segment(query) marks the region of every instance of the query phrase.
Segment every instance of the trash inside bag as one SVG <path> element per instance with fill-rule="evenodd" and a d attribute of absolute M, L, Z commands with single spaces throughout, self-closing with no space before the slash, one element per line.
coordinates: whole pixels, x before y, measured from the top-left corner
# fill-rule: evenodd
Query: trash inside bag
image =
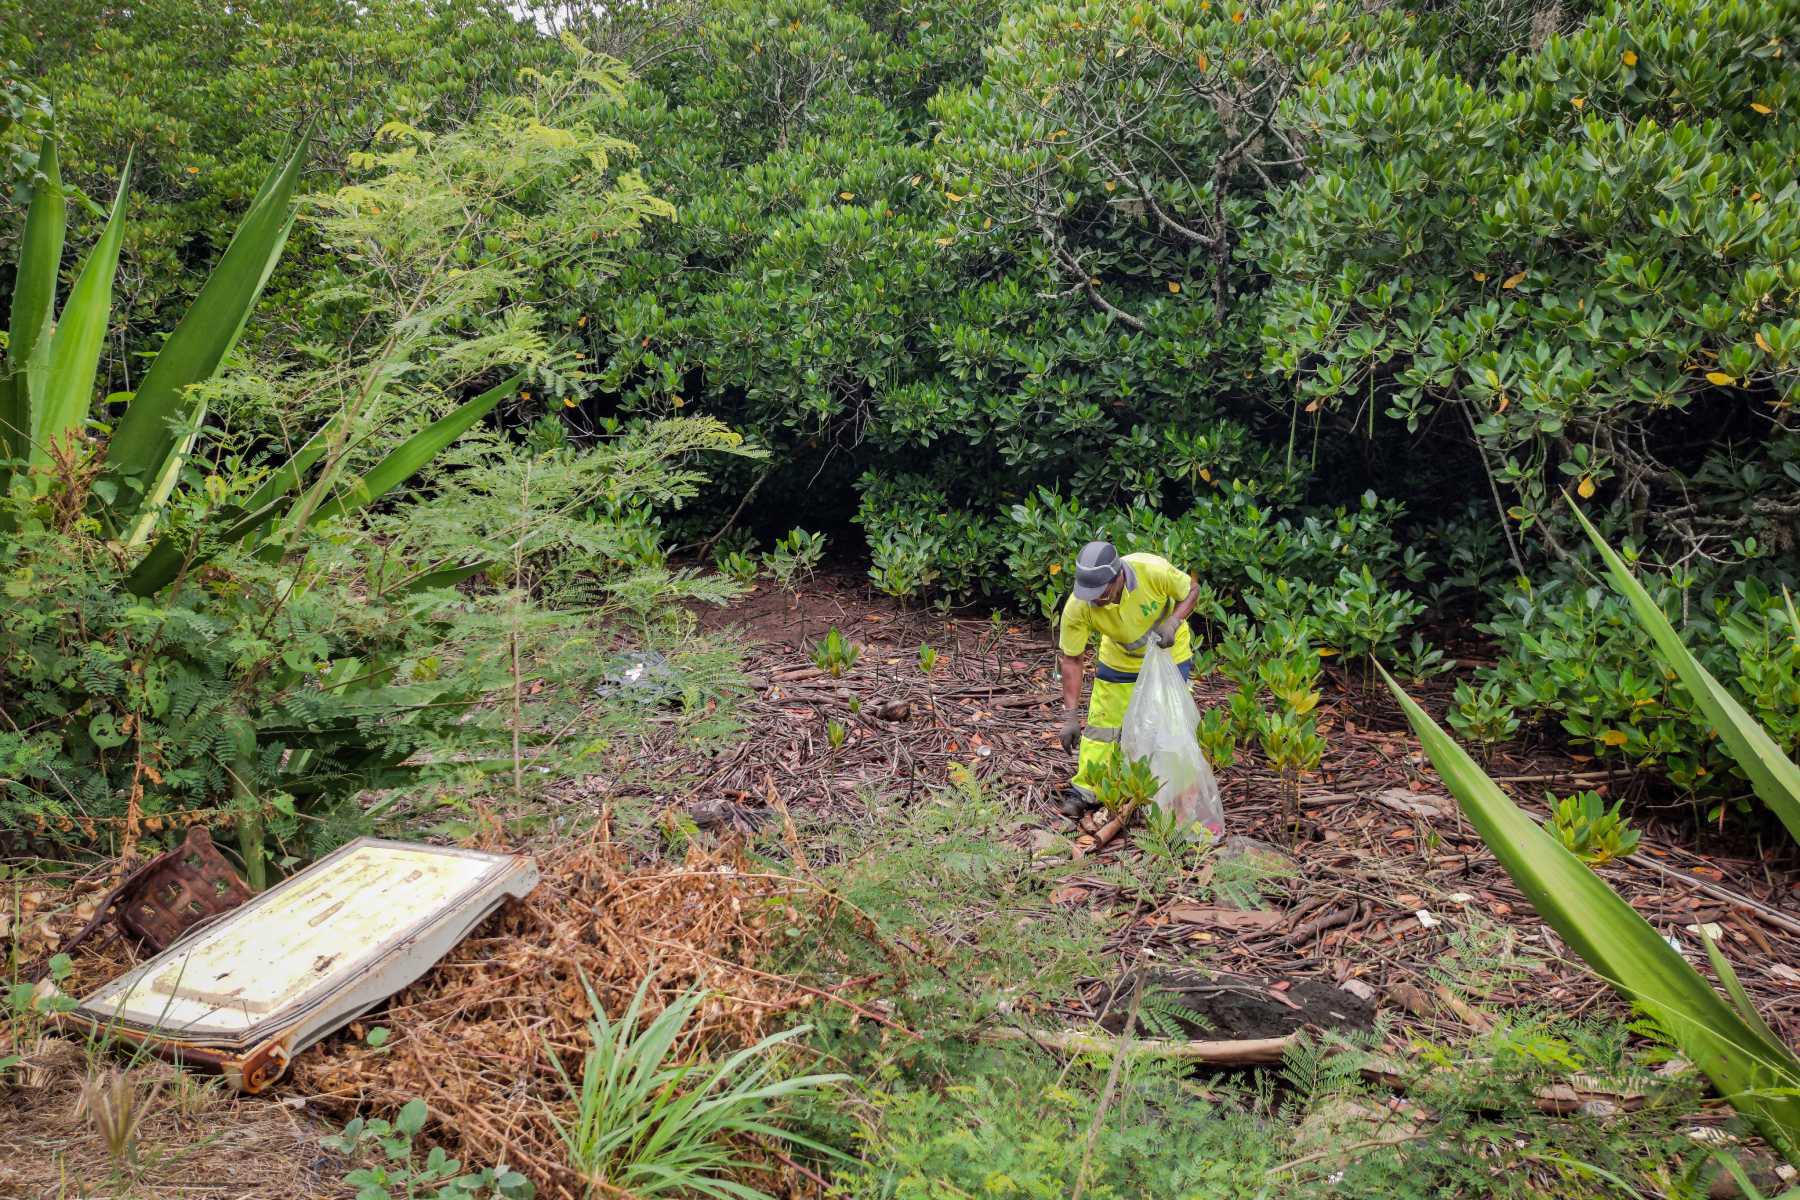
<path fill-rule="evenodd" d="M 1223 833 L 1223 812 L 1217 783 L 1195 737 L 1200 715 L 1187 685 L 1166 648 L 1153 645 L 1147 649 L 1121 727 L 1120 746 L 1127 759 L 1147 759 L 1161 785 L 1154 801 L 1163 812 L 1173 814 L 1184 831 L 1201 825 L 1217 837 Z"/>

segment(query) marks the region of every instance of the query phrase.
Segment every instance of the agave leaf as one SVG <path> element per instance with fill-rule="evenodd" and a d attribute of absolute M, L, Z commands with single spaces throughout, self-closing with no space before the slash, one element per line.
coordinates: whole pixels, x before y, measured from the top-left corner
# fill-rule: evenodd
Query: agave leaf
<path fill-rule="evenodd" d="M 348 494 L 323 503 L 311 516 L 312 523 L 361 508 L 405 481 L 471 427 L 519 384 L 516 376 L 472 400 L 407 440 L 351 486 Z M 222 515 L 231 522 L 215 535 L 227 544 L 245 539 L 267 526 L 281 510 L 281 501 L 297 488 L 307 470 L 326 454 L 337 419 L 333 417 L 285 463 L 270 474 L 236 513 Z M 170 584 L 201 550 L 193 538 L 161 537 L 127 577 L 125 588 L 135 595 L 150 596 Z M 409 581 L 413 591 L 433 586 L 449 586 L 481 570 L 485 563 L 462 568 L 449 568 Z"/>
<path fill-rule="evenodd" d="M 190 456 L 206 414 L 206 403 L 202 398 L 190 415 L 190 426 L 178 446 L 172 449 L 154 480 L 124 541 L 129 548 L 143 544 L 155 530 L 164 506 L 173 492 L 183 466 Z"/>
<path fill-rule="evenodd" d="M 1770 1040 L 1779 1042 L 1780 1038 L 1756 1010 L 1753 1002 L 1731 964 L 1720 950 L 1714 938 L 1702 926 L 1699 930 L 1699 935 L 1709 959 L 1728 996 L 1746 1022 L 1758 1030 Z"/>
<path fill-rule="evenodd" d="M 0 362 L 0 494 L 9 490 L 11 471 L 6 464 L 16 454 L 15 443 L 25 440 L 17 435 L 29 429 L 29 394 L 26 380 L 21 377 L 16 379 L 8 373 L 4 364 Z"/>
<path fill-rule="evenodd" d="M 108 221 L 68 297 L 50 340 L 42 390 L 33 387 L 30 399 L 32 420 L 30 458 L 35 465 L 49 461 L 48 446 L 80 426 L 91 405 L 99 361 L 111 315 L 111 294 L 124 233 L 124 212 L 129 191 L 130 163 L 128 158 Z"/>
<path fill-rule="evenodd" d="M 297 489 L 308 471 L 322 458 L 330 446 L 332 435 L 342 417 L 336 415 L 328 421 L 281 465 L 268 475 L 244 504 L 245 512 L 256 513 Z"/>
<path fill-rule="evenodd" d="M 466 403 L 414 435 L 388 454 L 365 475 L 353 481 L 338 494 L 320 505 L 311 515 L 309 524 L 355 511 L 366 506 L 409 479 L 492 410 L 502 398 L 516 390 L 521 377 L 515 376 Z"/>
<path fill-rule="evenodd" d="M 1382 675 L 1445 783 L 1483 839 L 1538 913 L 1601 978 L 1653 1018 L 1728 1099 L 1792 1159 L 1800 1142 L 1800 1060 L 1759 1022 L 1752 1024 L 1710 986 L 1630 905 L 1515 805 L 1474 762 L 1383 670 Z"/>
<path fill-rule="evenodd" d="M 164 343 L 118 423 L 109 444 L 105 474 L 121 483 L 115 503 L 120 514 L 135 512 L 177 446 L 173 427 L 192 416 L 191 386 L 212 376 L 235 342 L 283 250 L 294 219 L 293 197 L 309 143 L 304 134 L 284 162 L 270 175 L 186 315 Z"/>
<path fill-rule="evenodd" d="M 54 139 L 47 135 L 41 141 L 38 170 L 44 179 L 33 188 L 22 235 L 12 298 L 6 368 L 0 374 L 6 377 L 6 386 L 0 394 L 0 457 L 24 457 L 32 429 L 32 395 L 41 393 L 47 366 L 56 288 L 66 228 L 66 205 Z"/>
<path fill-rule="evenodd" d="M 208 555 L 203 552 L 200 535 L 177 538 L 165 533 L 126 578 L 124 586 L 134 596 L 151 596 L 174 581 L 186 564 L 202 562 Z M 221 543 L 227 544 L 241 540 L 268 523 L 280 510 L 282 500 L 278 497 L 247 513 L 240 508 L 222 510 L 219 520 L 232 522 L 216 538 Z"/>
<path fill-rule="evenodd" d="M 409 594 L 434 588 L 452 587 L 494 565 L 493 560 L 481 560 L 475 562 L 427 569 L 402 578 L 382 588 L 379 595 L 384 598 L 390 595 Z"/>
<path fill-rule="evenodd" d="M 1690 653 L 1657 603 L 1579 509 L 1571 504 L 1572 510 L 1605 562 L 1615 589 L 1629 601 L 1639 621 L 1725 743 L 1734 761 L 1747 774 L 1757 795 L 1773 810 L 1794 838 L 1800 842 L 1800 769 L 1789 759 L 1749 713 Z"/>

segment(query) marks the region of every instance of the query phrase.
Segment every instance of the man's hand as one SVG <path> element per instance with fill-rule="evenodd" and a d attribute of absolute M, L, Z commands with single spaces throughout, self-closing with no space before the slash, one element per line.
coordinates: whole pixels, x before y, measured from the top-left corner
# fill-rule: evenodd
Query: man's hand
<path fill-rule="evenodd" d="M 1157 645 L 1167 648 L 1172 647 L 1176 641 L 1182 618 L 1172 614 L 1155 626 L 1153 630 L 1153 637 Z"/>
<path fill-rule="evenodd" d="M 1071 710 L 1065 712 L 1058 730 L 1058 740 L 1065 751 L 1074 752 L 1078 749 L 1083 723 L 1081 715 L 1078 711 Z"/>

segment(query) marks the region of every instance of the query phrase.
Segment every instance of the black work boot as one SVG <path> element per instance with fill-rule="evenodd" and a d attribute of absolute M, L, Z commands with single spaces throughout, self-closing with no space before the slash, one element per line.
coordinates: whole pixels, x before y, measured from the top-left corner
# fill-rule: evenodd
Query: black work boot
<path fill-rule="evenodd" d="M 1071 820 L 1078 820 L 1087 813 L 1098 807 L 1098 804 L 1076 788 L 1070 787 L 1057 796 L 1054 803 L 1060 813 Z"/>

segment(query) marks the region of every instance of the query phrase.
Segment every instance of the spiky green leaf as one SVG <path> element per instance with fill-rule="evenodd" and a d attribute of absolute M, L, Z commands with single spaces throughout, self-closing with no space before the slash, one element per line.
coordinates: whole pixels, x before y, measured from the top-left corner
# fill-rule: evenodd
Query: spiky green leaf
<path fill-rule="evenodd" d="M 115 509 L 123 516 L 134 512 L 176 448 L 176 427 L 192 416 L 191 386 L 210 377 L 233 346 L 284 248 L 294 217 L 293 197 L 309 144 L 304 135 L 285 160 L 271 173 L 194 302 L 156 356 L 111 437 L 106 465 L 106 475 L 120 483 Z"/>
<path fill-rule="evenodd" d="M 81 426 L 92 402 L 95 378 L 111 315 L 111 295 L 124 233 L 124 214 L 129 190 L 130 164 L 128 157 L 108 220 L 68 297 L 50 339 L 42 390 L 32 387 L 30 459 L 35 463 L 47 462 L 49 444 Z"/>
<path fill-rule="evenodd" d="M 515 376 L 464 404 L 411 437 L 392 451 L 363 476 L 352 482 L 314 511 L 310 519 L 314 523 L 363 508 L 412 477 L 447 447 L 474 426 L 506 396 L 516 391 L 521 377 Z"/>
<path fill-rule="evenodd" d="M 1791 1157 L 1800 1145 L 1800 1092 L 1800 1059 L 1758 1023 L 1750 1023 L 1604 881 L 1520 810 L 1454 741 L 1383 670 L 1383 676 L 1442 779 L 1489 848 L 1539 914 L 1600 977 L 1653 1018 L 1723 1094 Z"/>
<path fill-rule="evenodd" d="M 1571 509 L 1604 560 L 1615 589 L 1628 600 L 1640 624 L 1649 633 L 1663 659 L 1674 670 L 1724 742 L 1734 761 L 1747 775 L 1757 796 L 1776 814 L 1796 841 L 1800 841 L 1800 770 L 1746 710 L 1693 656 L 1656 602 L 1582 512 L 1571 503 Z"/>
<path fill-rule="evenodd" d="M 32 370 L 35 363 L 36 388 L 41 391 L 47 366 L 56 288 L 66 228 L 66 200 L 62 186 L 55 141 L 46 134 L 40 145 L 38 171 L 42 179 L 33 186 L 22 236 L 11 304 L 7 364 L 0 374 L 8 377 L 0 394 L 0 451 L 7 457 L 24 457 L 32 428 Z"/>

